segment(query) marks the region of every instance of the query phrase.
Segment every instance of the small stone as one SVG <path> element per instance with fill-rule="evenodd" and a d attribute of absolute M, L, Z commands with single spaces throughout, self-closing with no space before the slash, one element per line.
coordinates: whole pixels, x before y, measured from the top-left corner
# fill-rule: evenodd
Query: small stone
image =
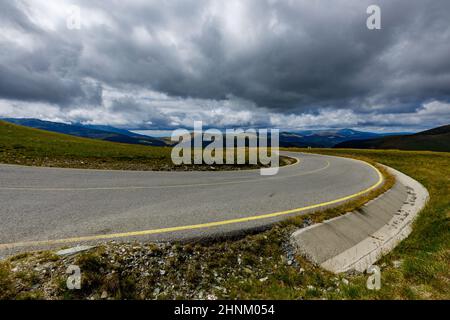
<path fill-rule="evenodd" d="M 301 274 L 305 272 L 305 269 L 304 268 L 300 268 L 299 271 Z"/>
<path fill-rule="evenodd" d="M 400 260 L 397 260 L 393 261 L 393 264 L 394 268 L 400 268 L 402 264 L 402 261 Z"/>
<path fill-rule="evenodd" d="M 264 282 L 268 280 L 268 277 L 263 277 L 265 278 L 260 278 L 259 280 L 260 282 Z"/>
<path fill-rule="evenodd" d="M 309 290 L 313 290 L 316 288 L 314 286 L 310 285 L 308 285 L 307 288 Z"/>
<path fill-rule="evenodd" d="M 344 285 L 348 285 L 349 283 L 350 282 L 346 279 L 344 278 L 343 277 L 342 282 Z"/>
<path fill-rule="evenodd" d="M 101 299 L 106 299 L 108 296 L 107 292 L 105 291 L 103 291 L 101 295 Z"/>
<path fill-rule="evenodd" d="M 89 250 L 95 247 L 96 246 L 76 246 L 71 248 L 58 251 L 55 253 L 59 256 L 68 256 L 72 255 Z"/>
<path fill-rule="evenodd" d="M 160 275 L 165 275 L 166 273 L 166 271 L 164 270 L 160 270 Z"/>

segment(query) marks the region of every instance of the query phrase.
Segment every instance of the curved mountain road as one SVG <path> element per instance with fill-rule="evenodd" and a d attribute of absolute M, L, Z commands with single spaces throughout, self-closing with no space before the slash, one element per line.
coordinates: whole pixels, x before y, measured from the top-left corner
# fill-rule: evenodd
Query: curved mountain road
<path fill-rule="evenodd" d="M 284 152 L 282 153 L 299 159 L 295 164 L 280 168 L 279 173 L 273 176 L 261 176 L 259 170 L 204 172 L 152 172 L 64 169 L 0 165 L 0 253 L 4 252 L 66 244 L 113 239 L 162 240 L 162 241 L 220 235 L 265 226 L 286 217 L 339 204 L 379 185 L 382 179 L 380 173 L 368 163 L 345 158 L 299 153 Z"/>

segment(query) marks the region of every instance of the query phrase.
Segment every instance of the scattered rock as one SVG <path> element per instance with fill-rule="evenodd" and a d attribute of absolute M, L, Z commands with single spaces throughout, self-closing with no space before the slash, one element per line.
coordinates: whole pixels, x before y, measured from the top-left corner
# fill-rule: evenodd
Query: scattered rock
<path fill-rule="evenodd" d="M 103 291 L 101 295 L 101 299 L 106 299 L 108 297 L 108 293 L 105 291 Z"/>
<path fill-rule="evenodd" d="M 303 222 L 302 227 L 305 228 L 312 225 L 313 223 L 311 219 L 309 218 L 307 218 L 303 220 Z"/>
<path fill-rule="evenodd" d="M 403 262 L 402 260 L 396 260 L 392 262 L 394 263 L 393 264 L 394 268 L 400 268 Z"/>
<path fill-rule="evenodd" d="M 72 255 L 89 250 L 95 247 L 96 246 L 76 246 L 71 248 L 58 251 L 55 253 L 59 256 L 68 256 Z"/>
<path fill-rule="evenodd" d="M 245 272 L 249 274 L 252 274 L 253 272 L 250 268 L 246 267 L 243 268 L 244 272 Z"/>

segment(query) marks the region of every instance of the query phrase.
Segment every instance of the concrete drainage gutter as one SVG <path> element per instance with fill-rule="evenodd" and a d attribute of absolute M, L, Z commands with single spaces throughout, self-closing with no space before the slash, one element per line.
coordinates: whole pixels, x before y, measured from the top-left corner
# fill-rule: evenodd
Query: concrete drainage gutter
<path fill-rule="evenodd" d="M 370 201 L 358 210 L 294 232 L 291 236 L 291 241 L 298 252 L 314 263 L 334 273 L 339 273 L 354 270 L 362 272 L 375 263 L 379 258 L 393 249 L 398 243 L 409 235 L 412 229 L 412 223 L 429 199 L 429 194 L 425 187 L 410 177 L 390 167 L 386 167 L 388 171 L 396 177 L 396 182 L 392 188 L 378 197 Z"/>

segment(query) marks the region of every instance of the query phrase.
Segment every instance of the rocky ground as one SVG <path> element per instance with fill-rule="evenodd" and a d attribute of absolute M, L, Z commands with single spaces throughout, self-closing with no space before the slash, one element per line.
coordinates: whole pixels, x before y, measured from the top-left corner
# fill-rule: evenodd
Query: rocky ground
<path fill-rule="evenodd" d="M 99 246 L 71 254 L 60 254 L 56 252 L 43 252 L 18 255 L 1 264 L 2 274 L 0 282 L 0 298 L 40 299 L 199 299 L 240 298 L 236 290 L 239 286 L 255 282 L 260 285 L 274 281 L 291 281 L 287 279 L 278 279 L 280 272 L 306 278 L 307 269 L 314 268 L 295 257 L 287 239 L 288 229 L 278 226 L 268 231 L 238 239 L 206 244 L 137 243 L 125 243 L 109 242 Z M 66 283 L 69 276 L 66 272 L 71 265 L 79 266 L 81 273 L 81 290 L 69 290 Z M 338 290 L 343 279 L 334 278 L 325 290 Z M 317 290 L 312 284 L 303 285 L 299 282 L 297 292 Z M 304 220 L 305 225 L 311 224 L 311 220 Z"/>
<path fill-rule="evenodd" d="M 263 293 L 271 285 L 276 290 L 288 288 L 286 298 L 300 299 L 325 297 L 324 294 L 339 293 L 342 286 L 348 285 L 349 281 L 345 276 L 337 277 L 312 265 L 300 257 L 295 256 L 287 238 L 294 226 L 275 226 L 269 230 L 242 238 L 210 243 L 126 243 L 110 242 L 91 248 L 83 248 L 75 253 L 41 252 L 18 255 L 0 263 L 0 298 L 7 299 L 183 299 L 225 299 L 246 298 Z M 81 273 L 81 289 L 69 290 L 67 286 L 68 270 L 71 265 L 79 266 Z M 307 227 L 312 221 L 306 217 L 300 224 Z"/>

